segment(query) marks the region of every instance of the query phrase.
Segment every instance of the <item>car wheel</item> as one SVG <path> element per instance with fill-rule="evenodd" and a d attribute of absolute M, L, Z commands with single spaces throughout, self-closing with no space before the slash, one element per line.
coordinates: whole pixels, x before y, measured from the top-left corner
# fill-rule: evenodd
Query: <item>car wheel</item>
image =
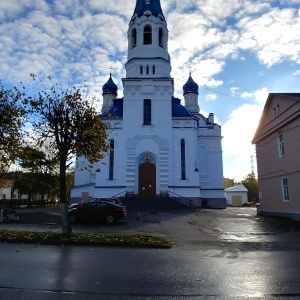
<path fill-rule="evenodd" d="M 77 217 L 74 215 L 70 215 L 69 218 L 70 222 L 73 223 L 77 222 Z"/>
<path fill-rule="evenodd" d="M 112 215 L 108 215 L 106 218 L 106 222 L 109 224 L 111 224 L 115 222 L 115 217 Z"/>

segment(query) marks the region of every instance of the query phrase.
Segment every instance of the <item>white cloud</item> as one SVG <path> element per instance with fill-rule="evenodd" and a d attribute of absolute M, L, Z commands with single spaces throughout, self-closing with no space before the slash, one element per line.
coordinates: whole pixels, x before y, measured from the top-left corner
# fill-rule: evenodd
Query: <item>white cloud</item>
<path fill-rule="evenodd" d="M 300 10 L 290 9 L 284 9 L 274 8 L 267 13 L 255 18 L 249 16 L 244 18 L 239 21 L 238 26 L 241 31 L 241 37 L 238 45 L 241 49 L 255 51 L 261 63 L 265 64 L 269 67 L 280 62 L 285 59 L 288 59 L 292 61 L 298 61 L 300 56 L 300 47 L 298 41 L 298 37 L 300 33 Z"/>
<path fill-rule="evenodd" d="M 252 93 L 244 93 L 241 95 L 245 98 L 253 98 L 257 104 L 245 104 L 234 109 L 231 113 L 228 119 L 222 127 L 222 135 L 224 136 L 222 144 L 223 146 L 224 171 L 224 176 L 239 180 L 251 172 L 250 157 L 255 155 L 255 149 L 251 142 L 259 122 L 263 109 L 263 108 L 268 96 L 269 91 L 265 87 Z"/>
<path fill-rule="evenodd" d="M 300 75 L 300 69 L 296 71 L 292 74 L 296 76 Z"/>
<path fill-rule="evenodd" d="M 206 94 L 205 100 L 208 101 L 213 101 L 217 100 L 217 95 L 215 94 L 208 94 L 207 96 Z"/>
<path fill-rule="evenodd" d="M 229 119 L 222 127 L 223 142 L 222 140 L 223 153 L 224 176 L 239 180 L 251 172 L 250 165 L 250 156 L 255 154 L 254 147 L 251 142 L 255 132 L 262 112 L 262 106 L 246 104 L 233 110 L 229 117 Z"/>
<path fill-rule="evenodd" d="M 239 90 L 241 88 L 237 87 L 231 87 L 230 89 L 231 93 L 235 95 Z"/>
<path fill-rule="evenodd" d="M 254 98 L 255 101 L 260 104 L 263 105 L 267 99 L 269 92 L 267 88 L 265 87 L 262 88 L 262 89 L 252 92 L 254 93 L 247 92 L 243 92 L 241 95 L 242 98 Z"/>

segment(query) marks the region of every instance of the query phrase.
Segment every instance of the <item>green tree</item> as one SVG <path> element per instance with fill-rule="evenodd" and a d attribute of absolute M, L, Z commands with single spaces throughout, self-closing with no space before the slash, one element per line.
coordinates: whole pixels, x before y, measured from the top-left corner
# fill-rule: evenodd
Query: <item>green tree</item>
<path fill-rule="evenodd" d="M 62 221 L 62 230 L 64 235 L 71 235 L 72 229 L 68 215 L 67 180 L 67 170 L 75 156 L 85 156 L 91 164 L 102 159 L 109 146 L 106 141 L 108 125 L 102 122 L 99 114 L 91 104 L 90 99 L 86 98 L 81 90 L 75 87 L 65 91 L 60 88 L 57 84 L 53 84 L 49 76 L 50 86 L 49 90 L 44 86 L 35 96 L 27 96 L 23 103 L 27 106 L 31 116 L 31 122 L 36 143 L 41 146 L 46 142 L 50 143 L 52 150 L 59 162 L 60 190 L 60 197 Z M 41 82 L 37 80 L 36 76 L 32 74 L 32 77 L 39 87 Z"/>
<path fill-rule="evenodd" d="M 31 207 L 32 200 L 33 196 L 37 191 L 37 181 L 36 174 L 31 172 L 18 172 L 17 176 L 14 179 L 13 184 L 13 188 L 14 190 L 18 190 L 18 193 L 23 195 L 27 195 L 27 203 L 28 207 Z"/>
<path fill-rule="evenodd" d="M 248 190 L 248 201 L 254 203 L 258 202 L 259 196 L 258 186 L 258 182 L 256 178 L 254 173 L 251 173 L 247 175 L 241 182 Z"/>
<path fill-rule="evenodd" d="M 24 124 L 26 116 L 26 111 L 21 104 L 22 95 L 20 91 L 15 88 L 13 90 L 5 89 L 0 80 L 0 179 L 7 175 L 9 171 L 10 166 L 14 163 L 17 157 L 22 144 L 23 139 L 23 135 L 22 128 Z"/>
<path fill-rule="evenodd" d="M 23 148 L 19 155 L 19 164 L 26 173 L 30 174 L 31 179 L 26 182 L 23 175 L 16 179 L 14 186 L 18 189 L 23 193 L 28 195 L 28 207 L 31 207 L 32 194 L 37 193 L 41 196 L 41 200 L 43 203 L 45 194 L 47 193 L 53 184 L 51 172 L 57 164 L 57 160 L 47 158 L 46 153 L 43 151 L 28 146 Z"/>

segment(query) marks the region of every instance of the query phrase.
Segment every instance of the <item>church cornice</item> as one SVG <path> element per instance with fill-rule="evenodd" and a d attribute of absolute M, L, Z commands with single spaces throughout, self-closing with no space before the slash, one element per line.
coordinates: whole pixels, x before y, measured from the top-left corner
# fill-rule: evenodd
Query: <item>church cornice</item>
<path fill-rule="evenodd" d="M 159 60 L 166 61 L 164 62 L 170 63 L 170 60 L 165 59 L 161 57 L 146 57 L 148 58 L 142 57 L 135 57 L 127 61 L 125 65 L 126 65 L 135 60 L 147 60 L 145 61 L 154 60 Z"/>
<path fill-rule="evenodd" d="M 153 81 L 167 81 L 165 82 L 171 81 L 173 84 L 174 80 L 175 79 L 168 77 L 149 77 L 145 78 L 137 77 L 131 77 L 129 78 L 121 78 L 122 82 L 129 81 L 127 82 L 133 81 L 131 82 L 136 82 Z"/>
<path fill-rule="evenodd" d="M 129 26 L 130 27 L 136 24 L 139 25 L 144 22 L 146 21 L 150 21 L 155 23 L 158 24 L 158 23 L 164 25 L 166 28 L 167 26 L 167 22 L 163 19 L 159 17 L 156 17 L 152 15 L 143 15 L 143 16 L 135 18 L 133 21 L 130 21 Z"/>

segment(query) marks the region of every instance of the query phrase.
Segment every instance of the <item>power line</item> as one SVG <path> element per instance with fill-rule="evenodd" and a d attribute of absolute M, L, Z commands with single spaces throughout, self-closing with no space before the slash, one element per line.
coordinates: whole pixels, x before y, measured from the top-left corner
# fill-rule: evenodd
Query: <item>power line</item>
<path fill-rule="evenodd" d="M 18 22 L 14 20 L 1 17 L 0 18 L 0 19 L 4 20 L 10 23 L 32 30 L 34 30 L 40 33 L 50 36 L 54 38 L 70 44 L 72 44 L 78 47 L 86 49 L 108 57 L 112 59 L 121 63 L 122 62 L 119 57 L 117 57 L 111 54 L 103 52 L 73 41 L 48 33 L 39 28 L 34 27 L 26 25 L 26 24 Z M 252 104 L 253 102 L 254 101 L 249 101 L 242 98 L 239 98 L 229 94 L 222 92 L 217 91 L 206 87 L 199 87 L 204 90 L 205 90 L 233 99 L 240 101 L 246 102 Z M 84 5 L 78 0 L 74 0 L 78 3 L 85 8 L 93 12 L 96 12 Z M 184 82 L 184 80 L 180 78 L 175 78 L 176 80 Z M 164 73 L 158 72 L 158 74 L 165 75 Z M 137 64 L 134 65 L 138 66 Z"/>

